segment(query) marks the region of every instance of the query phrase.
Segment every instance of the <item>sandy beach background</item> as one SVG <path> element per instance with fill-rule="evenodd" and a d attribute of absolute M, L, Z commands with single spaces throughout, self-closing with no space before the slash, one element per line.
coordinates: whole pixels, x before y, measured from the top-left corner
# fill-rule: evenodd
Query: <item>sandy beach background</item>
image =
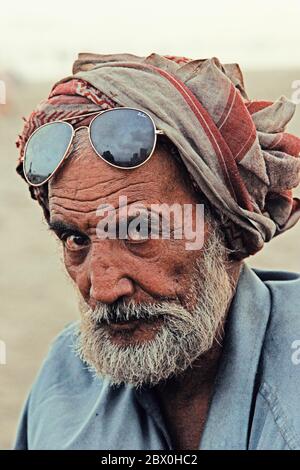
<path fill-rule="evenodd" d="M 17 153 L 14 143 L 22 125 L 21 116 L 27 115 L 35 104 L 45 97 L 50 88 L 48 83 L 25 84 L 12 79 L 7 82 L 7 105 L 0 105 L 0 202 L 1 263 L 0 282 L 0 340 L 5 341 L 7 350 L 7 365 L 0 365 L 0 449 L 6 449 L 12 446 L 20 410 L 33 380 L 47 351 L 51 339 L 62 329 L 64 325 L 78 316 L 76 293 L 62 268 L 60 248 L 53 236 L 49 234 L 39 206 L 30 199 L 27 187 L 15 173 L 15 164 Z M 273 269 L 282 269 L 300 271 L 300 258 L 299 251 L 300 225 L 266 245 L 263 251 L 247 261 L 252 266 Z M 294 80 L 300 80 L 300 69 L 275 71 L 249 71 L 244 73 L 248 95 L 252 98 L 274 99 L 283 94 L 290 98 L 293 92 L 291 85 Z M 300 135 L 300 113 L 299 108 L 289 130 Z"/>

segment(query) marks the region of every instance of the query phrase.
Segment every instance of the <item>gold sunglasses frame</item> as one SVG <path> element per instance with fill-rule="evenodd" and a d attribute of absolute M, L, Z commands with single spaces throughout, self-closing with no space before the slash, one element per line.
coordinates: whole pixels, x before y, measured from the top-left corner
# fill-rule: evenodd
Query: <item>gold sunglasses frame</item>
<path fill-rule="evenodd" d="M 48 123 L 44 124 L 36 129 L 30 136 L 26 144 L 24 149 L 23 172 L 24 176 L 26 180 L 29 185 L 35 187 L 39 187 L 43 185 L 48 182 L 61 166 L 64 162 L 69 156 L 71 152 L 69 152 L 73 142 L 73 140 L 78 130 L 87 128 L 88 132 L 88 135 L 90 143 L 95 153 L 104 161 L 108 164 L 116 168 L 125 170 L 129 170 L 137 168 L 145 164 L 151 157 L 155 149 L 157 141 L 157 135 L 161 135 L 165 134 L 163 130 L 157 129 L 153 119 L 148 113 L 138 108 L 128 107 L 116 107 L 105 110 L 92 112 L 58 120 L 52 121 Z M 90 129 L 93 122 L 97 117 L 105 113 L 114 111 L 114 110 L 125 109 L 139 111 L 149 117 L 153 125 L 154 133 L 154 141 L 152 150 L 146 160 L 139 164 L 131 167 L 124 167 L 116 165 L 108 161 L 97 151 L 92 142 L 90 133 Z M 53 171 L 48 178 L 41 183 L 35 184 L 29 181 L 26 175 L 25 167 L 26 153 L 27 148 L 30 141 L 37 131 L 47 126 L 57 122 L 61 122 L 65 123 L 69 125 L 72 131 L 70 142 L 60 162 Z M 74 129 L 73 125 L 68 122 L 80 118 L 86 117 L 96 115 L 90 122 L 88 126 L 79 126 L 78 128 Z"/>

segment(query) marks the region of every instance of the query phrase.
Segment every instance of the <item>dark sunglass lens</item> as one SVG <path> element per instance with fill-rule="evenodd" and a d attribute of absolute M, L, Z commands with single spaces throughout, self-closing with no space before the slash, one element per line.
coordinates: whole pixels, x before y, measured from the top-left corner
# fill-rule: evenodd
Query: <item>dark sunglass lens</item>
<path fill-rule="evenodd" d="M 31 184 L 38 185 L 46 181 L 54 171 L 62 160 L 69 146 L 73 134 L 73 130 L 71 126 L 64 122 L 56 122 L 47 124 L 36 131 L 29 140 L 26 148 L 24 162 L 24 170 L 26 178 Z"/>
<path fill-rule="evenodd" d="M 130 109 L 122 109 L 108 111 L 99 116 L 91 123 L 90 134 L 92 143 L 96 151 L 107 161 L 117 166 L 129 168 L 137 166 L 145 162 L 152 152 L 155 140 L 155 129 L 152 120 L 146 114 L 141 111 Z"/>

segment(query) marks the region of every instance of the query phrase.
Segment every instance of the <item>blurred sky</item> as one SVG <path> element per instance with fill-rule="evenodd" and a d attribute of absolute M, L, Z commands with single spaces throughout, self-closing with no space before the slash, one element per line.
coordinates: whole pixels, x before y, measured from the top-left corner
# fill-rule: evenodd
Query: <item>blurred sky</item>
<path fill-rule="evenodd" d="M 285 68 L 300 67 L 300 0 L 211 0 L 207 1 L 195 0 L 185 0 L 180 2 L 175 0 L 118 0 L 106 1 L 96 0 L 80 1 L 56 0 L 46 1 L 27 0 L 23 2 L 11 0 L 1 4 L 0 11 L 0 78 L 3 71 L 11 70 L 29 79 L 41 80 L 58 78 L 71 72 L 71 65 L 78 52 L 91 52 L 106 53 L 127 52 L 139 55 L 147 55 L 151 53 L 182 55 L 195 58 L 219 57 L 222 62 L 238 62 L 244 68 Z"/>

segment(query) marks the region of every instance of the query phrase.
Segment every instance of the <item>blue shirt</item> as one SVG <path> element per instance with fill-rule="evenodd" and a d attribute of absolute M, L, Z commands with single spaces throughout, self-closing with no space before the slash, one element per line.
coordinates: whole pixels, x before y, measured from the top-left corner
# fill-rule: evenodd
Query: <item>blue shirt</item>
<path fill-rule="evenodd" d="M 300 273 L 254 270 L 244 264 L 230 309 L 226 329 L 224 345 L 207 420 L 198 449 L 300 449 Z M 68 326 L 55 340 L 26 401 L 21 418 L 15 445 L 15 449 L 66 449 L 113 450 L 120 449 L 163 450 L 174 449 L 157 399 L 151 388 L 144 387 L 139 392 L 130 385 L 112 386 L 107 379 L 94 377 L 73 351 L 75 323 Z"/>

